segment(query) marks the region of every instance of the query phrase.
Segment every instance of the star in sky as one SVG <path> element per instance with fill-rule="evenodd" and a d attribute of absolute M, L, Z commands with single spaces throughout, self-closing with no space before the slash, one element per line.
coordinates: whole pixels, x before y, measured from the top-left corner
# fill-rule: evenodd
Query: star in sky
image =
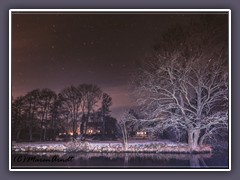
<path fill-rule="evenodd" d="M 89 83 L 96 84 L 109 94 L 113 99 L 112 114 L 117 116 L 120 110 L 133 106 L 131 97 L 125 95 L 129 93 L 129 80 L 136 67 L 136 63 L 146 58 L 146 54 L 151 53 L 154 44 L 161 33 L 173 25 L 179 23 L 184 23 L 193 17 L 199 18 L 197 15 L 191 15 L 179 16 L 176 14 L 123 14 L 83 14 L 79 13 L 75 14 L 45 14 L 17 13 L 12 15 L 12 92 L 14 97 L 26 94 L 27 92 L 36 88 L 50 88 L 58 93 L 64 88 L 70 85 L 78 85 L 82 83 Z"/>

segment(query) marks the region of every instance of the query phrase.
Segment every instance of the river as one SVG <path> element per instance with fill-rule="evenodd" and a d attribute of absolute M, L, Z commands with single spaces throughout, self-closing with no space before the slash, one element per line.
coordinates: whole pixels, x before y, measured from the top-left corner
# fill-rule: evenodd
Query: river
<path fill-rule="evenodd" d="M 205 154 L 171 154 L 149 153 L 12 153 L 12 167 L 17 169 L 22 168 L 26 169 L 31 168 L 45 169 L 46 168 L 77 168 L 81 169 L 92 168 L 92 169 L 97 168 L 142 168 L 146 169 L 148 168 L 153 169 L 157 168 L 166 169 L 179 169 L 202 168 L 224 169 L 228 169 L 228 152 L 221 152 L 223 153 Z"/>

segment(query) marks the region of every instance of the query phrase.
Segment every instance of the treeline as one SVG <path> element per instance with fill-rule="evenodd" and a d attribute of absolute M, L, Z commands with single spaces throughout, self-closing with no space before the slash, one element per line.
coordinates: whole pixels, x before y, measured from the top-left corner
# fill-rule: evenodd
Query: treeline
<path fill-rule="evenodd" d="M 86 136 L 89 122 L 96 122 L 97 124 L 101 124 L 101 133 L 103 140 L 106 135 L 116 128 L 116 119 L 110 116 L 110 107 L 112 104 L 112 98 L 106 93 L 101 90 L 98 86 L 91 84 L 81 84 L 78 86 L 71 86 L 64 89 L 58 94 L 52 90 L 48 89 L 35 89 L 29 92 L 25 96 L 21 96 L 16 98 L 12 98 L 12 140 L 19 141 L 19 140 L 30 141 L 38 141 L 55 140 L 59 133 L 69 134 L 71 131 L 73 136 L 75 139 L 79 133 L 84 137 Z"/>

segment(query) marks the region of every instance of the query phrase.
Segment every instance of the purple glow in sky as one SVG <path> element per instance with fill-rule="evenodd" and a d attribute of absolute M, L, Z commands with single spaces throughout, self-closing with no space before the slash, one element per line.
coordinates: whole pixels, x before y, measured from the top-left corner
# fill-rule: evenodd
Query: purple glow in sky
<path fill-rule="evenodd" d="M 134 102 L 129 95 L 130 90 L 129 83 L 131 75 L 135 68 L 136 62 L 144 59 L 147 54 L 151 52 L 154 45 L 163 31 L 178 23 L 186 23 L 189 19 L 198 17 L 200 15 L 187 14 L 108 14 L 58 13 L 43 13 L 18 13 L 14 12 L 12 16 L 12 93 L 13 97 L 24 95 L 28 92 L 36 88 L 50 88 L 58 93 L 64 88 L 70 85 L 78 85 L 84 83 L 92 83 L 98 85 L 101 89 L 109 94 L 113 98 L 112 115 L 118 118 L 123 110 L 134 106 Z"/>

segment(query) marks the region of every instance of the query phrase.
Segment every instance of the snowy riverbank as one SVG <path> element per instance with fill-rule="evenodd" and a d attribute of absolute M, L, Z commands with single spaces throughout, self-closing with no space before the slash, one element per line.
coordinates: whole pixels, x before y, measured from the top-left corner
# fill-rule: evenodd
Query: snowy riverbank
<path fill-rule="evenodd" d="M 117 141 L 101 141 L 97 142 L 93 141 L 93 142 L 44 142 L 22 143 L 12 143 L 12 151 L 15 152 L 112 152 L 116 153 L 127 152 L 143 152 L 166 153 L 190 153 L 192 152 L 188 145 L 184 143 L 176 143 L 169 141 L 129 141 L 126 149 L 121 142 Z M 203 146 L 195 150 L 196 153 L 208 153 L 212 151 L 211 146 Z"/>

